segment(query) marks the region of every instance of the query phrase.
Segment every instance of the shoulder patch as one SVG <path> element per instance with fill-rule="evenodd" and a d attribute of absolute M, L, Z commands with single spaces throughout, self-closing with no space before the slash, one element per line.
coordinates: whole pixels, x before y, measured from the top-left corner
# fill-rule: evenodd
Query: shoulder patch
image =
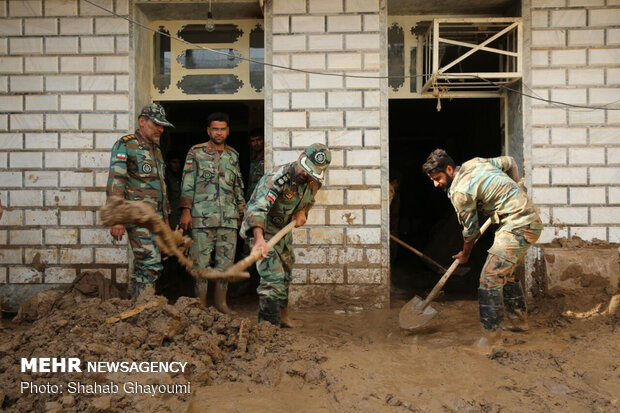
<path fill-rule="evenodd" d="M 126 142 L 132 139 L 135 139 L 135 135 L 133 134 L 129 134 L 131 135 L 126 135 L 121 138 L 124 142 Z"/>
<path fill-rule="evenodd" d="M 193 159 L 187 159 L 186 162 L 187 165 L 192 165 L 193 163 Z"/>
<path fill-rule="evenodd" d="M 277 198 L 277 194 L 273 190 L 269 190 L 267 196 L 267 197 L 270 201 L 275 202 Z"/>

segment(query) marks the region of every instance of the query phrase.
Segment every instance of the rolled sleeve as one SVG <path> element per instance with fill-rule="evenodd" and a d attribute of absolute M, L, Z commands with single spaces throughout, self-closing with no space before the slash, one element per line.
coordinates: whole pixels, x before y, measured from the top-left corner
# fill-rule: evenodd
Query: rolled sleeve
<path fill-rule="evenodd" d="M 458 192 L 457 192 L 452 195 L 452 202 L 458 217 L 459 223 L 464 227 L 462 232 L 464 241 L 467 242 L 474 240 L 480 235 L 480 229 L 477 210 L 475 201 L 470 195 Z"/>

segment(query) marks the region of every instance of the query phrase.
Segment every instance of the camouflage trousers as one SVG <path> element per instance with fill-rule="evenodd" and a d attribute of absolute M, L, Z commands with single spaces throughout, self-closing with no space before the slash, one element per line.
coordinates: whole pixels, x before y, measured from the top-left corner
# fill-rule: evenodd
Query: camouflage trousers
<path fill-rule="evenodd" d="M 233 262 L 235 257 L 237 237 L 237 230 L 232 228 L 216 227 L 218 228 L 193 228 L 191 234 L 193 242 L 190 248 L 190 254 L 196 267 L 203 269 L 211 266 L 216 269 L 222 271 L 226 270 Z"/>
<path fill-rule="evenodd" d="M 134 256 L 133 266 L 133 272 L 130 276 L 130 283 L 154 283 L 163 271 L 163 267 L 161 254 L 156 244 L 154 235 L 150 233 L 147 229 L 127 224 L 126 228 L 130 245 Z"/>
<path fill-rule="evenodd" d="M 279 301 L 282 308 L 288 306 L 288 292 L 292 277 L 292 269 L 294 262 L 294 257 L 292 247 L 292 235 L 290 232 L 277 243 L 268 253 L 267 257 L 257 262 L 256 265 L 260 278 L 260 283 L 257 289 L 258 295 L 272 300 Z"/>
<path fill-rule="evenodd" d="M 501 231 L 496 233 L 494 242 L 492 246 L 488 251 L 489 253 L 480 275 L 480 288 L 489 289 L 502 289 L 505 284 L 511 282 L 515 282 L 515 270 L 523 258 L 527 250 L 538 240 L 543 228 L 542 223 L 536 222 L 529 226 L 514 229 L 510 231 Z"/>

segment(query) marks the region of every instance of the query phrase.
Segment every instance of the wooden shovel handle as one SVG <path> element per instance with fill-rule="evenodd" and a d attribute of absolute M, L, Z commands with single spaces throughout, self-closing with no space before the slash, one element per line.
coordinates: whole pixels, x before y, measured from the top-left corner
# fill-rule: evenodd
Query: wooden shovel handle
<path fill-rule="evenodd" d="M 459 263 L 458 259 L 455 259 L 454 261 L 429 294 L 418 311 L 422 312 L 429 305 L 441 290 L 456 268 L 458 267 Z M 476 242 L 480 237 L 492 223 L 492 219 L 489 217 L 480 229 L 480 236 L 474 241 Z"/>
<path fill-rule="evenodd" d="M 260 259 L 262 255 L 260 251 L 256 251 L 228 268 L 225 272 L 231 274 L 243 272 L 245 270 L 251 265 Z M 266 246 L 268 251 L 274 247 L 277 242 L 278 242 L 295 227 L 296 221 L 293 216 L 293 220 L 278 232 L 267 242 Z"/>

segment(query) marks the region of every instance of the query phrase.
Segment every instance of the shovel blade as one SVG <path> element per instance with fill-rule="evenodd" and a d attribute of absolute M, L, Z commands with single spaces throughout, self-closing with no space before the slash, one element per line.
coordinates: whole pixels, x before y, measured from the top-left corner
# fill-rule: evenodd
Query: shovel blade
<path fill-rule="evenodd" d="M 408 330 L 412 330 L 420 327 L 426 324 L 434 318 L 439 312 L 429 305 L 422 312 L 421 309 L 423 301 L 420 297 L 416 296 L 405 304 L 401 309 L 399 315 L 399 324 L 401 328 Z"/>

